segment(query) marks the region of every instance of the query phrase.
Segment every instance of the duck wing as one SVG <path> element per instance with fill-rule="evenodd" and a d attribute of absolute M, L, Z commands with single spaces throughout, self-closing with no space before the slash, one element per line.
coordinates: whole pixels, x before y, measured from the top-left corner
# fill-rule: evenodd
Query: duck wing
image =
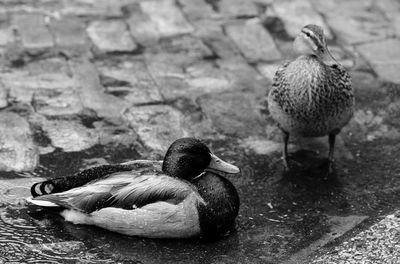
<path fill-rule="evenodd" d="M 286 90 L 288 90 L 290 85 L 288 81 L 285 76 L 285 72 L 290 63 L 291 62 L 287 62 L 279 66 L 274 76 L 271 89 L 267 92 L 267 98 L 270 105 L 270 101 L 275 101 L 281 104 L 282 98 L 283 97 Z"/>
<path fill-rule="evenodd" d="M 177 204 L 184 200 L 190 194 L 195 194 L 198 200 L 202 202 L 202 199 L 193 185 L 188 182 L 161 174 L 144 174 L 136 171 L 134 172 L 118 172 L 93 181 L 83 186 L 79 187 L 63 192 L 40 196 L 27 200 L 32 203 L 41 206 L 57 206 L 75 210 L 86 213 L 90 213 L 108 207 L 113 207 L 127 209 L 133 209 L 156 202 L 163 201 L 173 204 Z"/>
<path fill-rule="evenodd" d="M 151 171 L 161 171 L 162 161 L 135 160 L 133 161 L 127 162 L 119 164 L 111 164 L 94 167 L 81 171 L 79 173 L 62 177 L 59 177 L 45 181 L 36 183 L 31 187 L 31 193 L 33 197 L 37 197 L 37 196 L 66 191 L 83 185 L 96 179 L 100 179 L 116 172 L 144 170 Z"/>

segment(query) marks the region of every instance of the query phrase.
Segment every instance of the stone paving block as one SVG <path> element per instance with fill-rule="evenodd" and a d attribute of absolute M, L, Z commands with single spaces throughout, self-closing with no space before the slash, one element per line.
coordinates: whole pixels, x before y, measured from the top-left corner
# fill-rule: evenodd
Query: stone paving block
<path fill-rule="evenodd" d="M 7 171 L 22 171 L 33 170 L 38 165 L 39 159 L 39 155 L 38 150 L 33 141 L 32 132 L 30 129 L 29 124 L 26 120 L 17 114 L 8 112 L 3 112 L 0 116 L 0 170 Z"/>
<path fill-rule="evenodd" d="M 188 20 L 193 21 L 195 21 L 201 19 L 214 19 L 220 17 L 220 15 L 213 10 L 212 6 L 205 1 L 193 0 L 179 0 L 179 3 Z"/>
<path fill-rule="evenodd" d="M 278 68 L 281 65 L 279 64 L 258 63 L 256 67 L 257 69 L 260 73 L 271 81 L 272 81 Z"/>
<path fill-rule="evenodd" d="M 70 88 L 68 89 L 59 91 L 51 90 L 46 90 L 42 89 L 34 93 L 32 100 L 32 104 L 36 112 L 48 116 L 53 116 L 72 115 L 82 113 L 83 107 L 79 97 L 76 91 Z"/>
<path fill-rule="evenodd" d="M 398 73 L 400 72 L 400 41 L 396 39 L 388 39 L 383 41 L 361 44 L 356 47 L 363 57 L 371 64 L 373 68 L 379 76 L 381 78 L 384 80 L 393 82 L 400 83 L 400 77 Z"/>
<path fill-rule="evenodd" d="M 54 45 L 52 37 L 46 25 L 44 16 L 40 14 L 31 13 L 27 14 L 28 13 L 23 13 L 19 14 L 14 14 L 12 20 L 20 35 L 23 46 L 27 49 L 36 50 L 40 50 L 50 48 Z"/>
<path fill-rule="evenodd" d="M 394 29 L 396 36 L 399 37 L 400 35 L 400 19 L 399 15 L 400 11 L 400 4 L 398 1 L 394 0 L 388 0 L 384 1 L 376 1 L 375 4 L 385 13 L 386 17 L 388 17 Z"/>
<path fill-rule="evenodd" d="M 74 61 L 70 64 L 73 71 L 74 78 L 77 83 L 77 91 L 80 97 L 83 106 L 90 109 L 94 110 L 100 117 L 119 118 L 122 112 L 128 105 L 125 101 L 117 97 L 110 95 L 104 93 L 104 89 L 101 85 L 98 72 L 94 65 L 89 62 L 85 60 L 83 61 Z"/>
<path fill-rule="evenodd" d="M 161 36 L 156 23 L 152 20 L 148 14 L 143 12 L 139 4 L 130 5 L 129 11 L 131 15 L 126 20 L 129 26 L 130 32 L 136 41 L 145 47 L 153 45 L 157 43 Z"/>
<path fill-rule="evenodd" d="M 192 23 L 196 26 L 196 30 L 194 34 L 198 37 L 212 49 L 215 54 L 219 57 L 223 59 L 231 59 L 232 57 L 241 56 L 240 52 L 232 40 L 223 33 L 222 26 L 222 22 L 218 21 L 210 20 L 199 20 Z"/>
<path fill-rule="evenodd" d="M 182 113 L 170 106 L 164 105 L 148 105 L 150 106 L 134 107 L 128 108 L 123 115 L 125 119 L 136 132 L 144 143 L 147 146 L 156 151 L 165 152 L 172 142 L 177 139 L 189 135 L 182 127 L 183 117 Z"/>
<path fill-rule="evenodd" d="M 375 71 L 381 79 L 387 81 L 396 83 L 400 83 L 400 73 L 399 75 L 400 69 L 400 63 L 384 63 L 380 64 L 377 64 L 372 66 Z"/>
<path fill-rule="evenodd" d="M 375 6 L 374 1 L 370 0 L 360 2 L 352 0 L 350 1 L 343 1 L 331 0 L 322 2 L 320 1 L 311 0 L 313 4 L 318 10 L 324 14 L 328 24 L 333 30 L 339 39 L 350 44 L 362 43 L 372 41 L 384 39 L 394 35 L 394 30 L 391 24 L 380 9 Z"/>
<path fill-rule="evenodd" d="M 179 53 L 187 55 L 187 56 L 203 58 L 212 56 L 213 52 L 199 39 L 193 36 L 187 35 L 178 36 L 173 38 L 162 39 L 156 49 L 150 51 L 154 51 L 162 53 Z"/>
<path fill-rule="evenodd" d="M 43 181 L 46 179 L 37 177 L 31 178 L 32 177 L 28 178 L 3 179 L 0 178 L 0 203 L 7 204 L 12 204 L 17 205 L 15 204 L 25 203 L 26 198 L 31 196 L 30 188 L 33 184 L 37 182 Z"/>
<path fill-rule="evenodd" d="M 120 63 L 113 65 L 101 65 L 97 67 L 101 74 L 103 87 L 104 85 L 108 93 L 117 94 L 123 94 L 122 98 L 132 104 L 140 104 L 153 103 L 162 101 L 162 97 L 158 90 L 157 84 L 147 70 L 147 64 L 142 60 L 129 60 L 124 63 Z"/>
<path fill-rule="evenodd" d="M 330 14 L 337 13 L 345 13 L 349 14 L 354 13 L 355 10 L 359 10 L 371 8 L 374 4 L 375 0 L 365 0 L 360 3 L 360 1 L 356 0 L 345 0 L 347 1 L 339 0 L 327 0 L 323 1 L 315 0 L 306 0 L 309 1 L 319 12 L 324 13 Z"/>
<path fill-rule="evenodd" d="M 296 37 L 299 33 L 302 27 L 308 24 L 315 24 L 320 26 L 323 28 L 325 35 L 328 39 L 332 39 L 332 34 L 328 26 L 324 21 L 321 15 L 313 9 L 313 7 L 308 1 L 300 0 L 286 0 L 282 1 L 275 1 L 272 6 L 273 13 L 284 21 L 284 25 L 287 32 L 292 38 Z M 269 14 L 271 9 L 267 9 L 267 13 Z"/>
<path fill-rule="evenodd" d="M 197 61 L 197 58 L 190 57 L 180 53 L 176 54 L 158 53 L 156 54 L 145 54 L 146 62 L 149 71 L 153 78 L 169 76 L 172 77 L 185 78 L 184 68 L 189 65 Z"/>
<path fill-rule="evenodd" d="M 78 17 L 72 16 L 67 16 L 69 17 L 53 18 L 51 19 L 49 25 L 50 29 L 54 36 L 55 44 L 59 47 L 66 48 L 88 46 L 88 39 L 84 25 L 79 19 Z"/>
<path fill-rule="evenodd" d="M 388 23 L 384 17 L 377 14 L 373 14 L 365 12 L 357 15 L 351 16 L 339 14 L 330 16 L 327 17 L 328 23 L 332 28 L 335 32 L 338 37 L 347 43 L 354 44 L 359 43 L 363 43 L 371 41 L 378 40 L 393 36 L 394 34 L 393 28 Z"/>
<path fill-rule="evenodd" d="M 134 50 L 137 46 L 130 35 L 126 24 L 121 20 L 98 20 L 91 23 L 87 29 L 87 32 L 90 38 L 98 49 L 103 52 L 129 52 Z"/>
<path fill-rule="evenodd" d="M 8 103 L 8 90 L 5 86 L 1 81 L 0 79 L 0 109 L 7 107 Z"/>
<path fill-rule="evenodd" d="M 250 62 L 265 61 L 271 61 L 280 59 L 281 55 L 275 44 L 273 39 L 267 30 L 263 28 L 258 19 L 253 19 L 242 22 L 236 22 L 225 25 L 225 29 L 227 34 L 236 44 L 246 58 Z"/>
<path fill-rule="evenodd" d="M 15 41 L 15 37 L 13 33 L 12 28 L 8 26 L 2 26 L 0 22 L 0 46 L 6 46 L 6 45 L 14 42 Z M 0 15 L 1 17 L 1 13 Z"/>
<path fill-rule="evenodd" d="M 162 96 L 168 100 L 173 100 L 177 98 L 190 98 L 194 99 L 202 95 L 210 93 L 218 93 L 230 90 L 232 90 L 233 82 L 228 78 L 228 74 L 211 63 L 201 61 L 184 68 L 186 74 L 184 78 L 174 77 L 163 77 L 157 78 Z"/>
<path fill-rule="evenodd" d="M 256 102 L 252 94 L 238 93 L 223 93 L 225 94 L 213 95 L 208 95 L 204 96 L 199 99 L 199 104 L 206 117 L 212 121 L 213 126 L 221 133 L 234 136 L 245 137 L 254 136 L 263 134 L 265 122 L 258 111 Z M 225 102 L 222 105 L 221 102 Z"/>
<path fill-rule="evenodd" d="M 146 54 L 146 62 L 149 71 L 151 75 L 157 84 L 160 92 L 165 100 L 174 100 L 182 95 L 183 91 L 185 91 L 190 87 L 186 80 L 186 75 L 184 72 L 184 68 L 196 62 L 197 58 L 187 56 L 179 53 L 175 54 L 158 53 L 156 54 Z"/>
<path fill-rule="evenodd" d="M 373 64 L 390 63 L 400 63 L 400 40 L 396 39 L 388 39 L 385 40 L 358 45 L 356 48 L 369 62 Z"/>
<path fill-rule="evenodd" d="M 80 124 L 75 121 L 63 120 L 47 120 L 43 119 L 42 128 L 51 141 L 53 146 L 61 149 L 66 152 L 75 152 L 84 150 L 94 146 L 99 143 L 99 136 L 94 129 L 89 129 Z"/>
<path fill-rule="evenodd" d="M 256 6 L 251 1 L 233 0 L 222 0 L 218 2 L 218 4 L 219 12 L 225 16 L 234 17 L 254 17 L 258 15 L 258 12 Z"/>
<path fill-rule="evenodd" d="M 96 17 L 111 17 L 113 18 L 118 17 L 122 17 L 123 15 L 121 8 L 125 5 L 129 3 L 129 1 L 121 0 L 111 0 L 113 1 L 105 0 L 98 0 L 94 1 L 90 0 L 79 0 L 77 1 L 63 1 L 63 8 L 59 11 L 63 15 L 70 15 Z"/>
<path fill-rule="evenodd" d="M 63 90 L 70 89 L 75 86 L 74 80 L 63 74 L 55 74 L 51 73 L 45 74 L 38 74 L 34 75 L 26 70 L 22 70 L 20 71 L 14 71 L 11 73 L 6 73 L 0 74 L 1 80 L 2 78 L 4 84 L 9 91 L 9 98 L 17 102 L 30 103 L 34 93 L 39 90 Z"/>
<path fill-rule="evenodd" d="M 160 0 L 158 1 L 144 1 L 140 3 L 143 12 L 147 13 L 152 21 L 156 24 L 159 32 L 162 37 L 168 37 L 176 35 L 190 33 L 195 29 L 191 26 L 188 22 L 182 13 L 177 7 L 174 0 Z"/>
<path fill-rule="evenodd" d="M 400 11 L 400 2 L 396 0 L 386 0 L 384 1 L 375 1 L 374 4 L 379 7 L 382 11 L 384 11 L 387 17 L 391 20 L 398 16 L 398 14 Z"/>
<path fill-rule="evenodd" d="M 225 90 L 229 90 L 232 83 L 227 74 L 222 70 L 218 68 L 213 64 L 205 61 L 199 61 L 199 62 L 191 65 L 185 68 L 185 72 L 186 72 L 188 76 L 187 81 L 191 87 L 200 91 L 203 93 L 220 92 Z"/>
<path fill-rule="evenodd" d="M 234 58 L 230 60 L 218 60 L 217 64 L 221 69 L 225 71 L 229 79 L 233 81 L 232 90 L 249 92 L 253 93 L 255 97 L 259 100 L 263 100 L 266 92 L 271 83 L 268 79 L 263 76 L 252 67 L 242 58 Z"/>

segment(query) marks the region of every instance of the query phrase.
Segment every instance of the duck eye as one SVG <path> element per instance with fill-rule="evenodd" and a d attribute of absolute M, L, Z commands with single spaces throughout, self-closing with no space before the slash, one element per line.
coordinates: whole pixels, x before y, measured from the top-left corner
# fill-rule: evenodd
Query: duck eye
<path fill-rule="evenodd" d="M 308 37 L 312 36 L 310 34 L 310 33 L 307 32 L 306 35 Z"/>

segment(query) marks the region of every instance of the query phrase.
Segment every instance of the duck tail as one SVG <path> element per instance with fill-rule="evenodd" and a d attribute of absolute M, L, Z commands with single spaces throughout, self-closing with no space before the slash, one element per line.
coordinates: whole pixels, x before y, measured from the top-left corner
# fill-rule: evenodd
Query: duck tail
<path fill-rule="evenodd" d="M 50 201 L 44 200 L 36 199 L 29 197 L 30 198 L 26 198 L 26 201 L 32 204 L 42 207 L 60 207 L 59 205 Z"/>
<path fill-rule="evenodd" d="M 49 180 L 41 182 L 37 183 L 35 183 L 31 188 L 31 193 L 33 197 L 35 197 L 53 193 L 56 185 L 55 185 L 53 181 Z"/>

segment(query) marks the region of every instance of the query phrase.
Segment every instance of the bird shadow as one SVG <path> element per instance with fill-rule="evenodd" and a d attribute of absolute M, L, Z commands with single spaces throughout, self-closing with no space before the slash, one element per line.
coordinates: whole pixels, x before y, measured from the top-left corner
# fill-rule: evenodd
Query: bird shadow
<path fill-rule="evenodd" d="M 337 170 L 333 165 L 330 171 L 329 161 L 326 157 L 322 157 L 316 152 L 302 149 L 295 152 L 290 155 L 288 160 L 289 170 L 284 170 L 282 173 L 281 184 L 287 182 L 301 186 L 307 189 L 318 191 L 329 191 L 333 186 L 336 187 L 340 186 Z"/>

